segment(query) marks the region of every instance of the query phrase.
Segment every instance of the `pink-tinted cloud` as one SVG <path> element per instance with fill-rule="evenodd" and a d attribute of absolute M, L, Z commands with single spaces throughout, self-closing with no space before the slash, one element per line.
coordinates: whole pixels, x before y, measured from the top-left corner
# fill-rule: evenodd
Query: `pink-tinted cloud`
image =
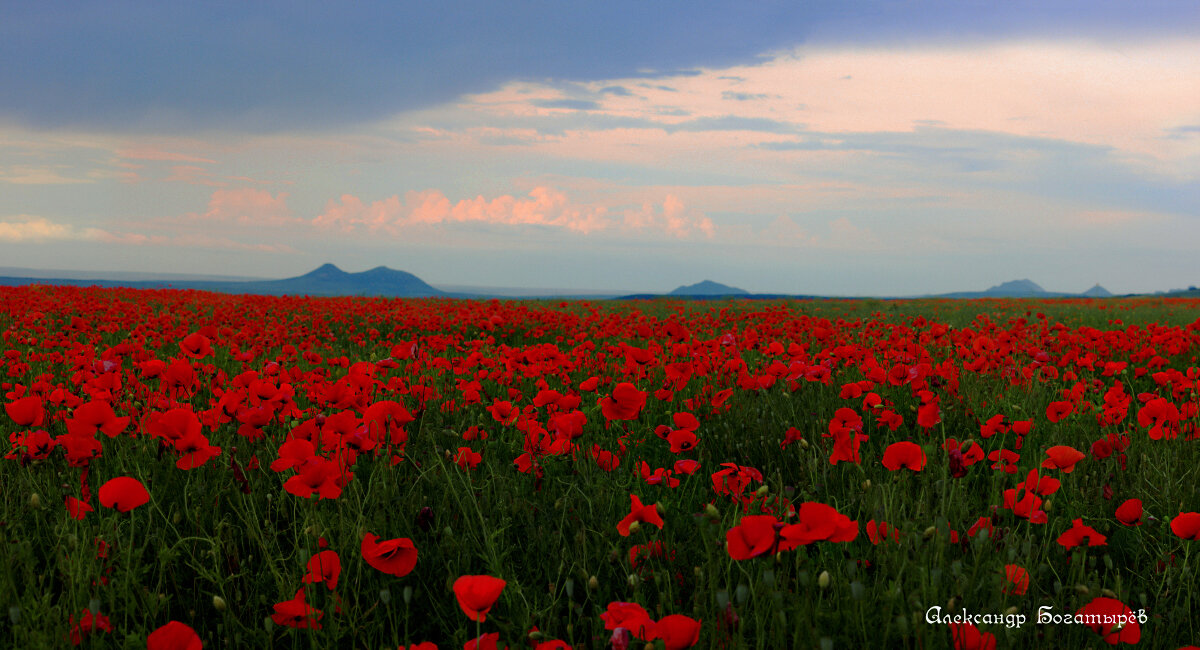
<path fill-rule="evenodd" d="M 694 233 L 699 233 L 708 238 L 714 237 L 715 228 L 711 220 L 698 211 L 688 209 L 679 198 L 672 194 L 668 194 L 661 204 L 645 203 L 639 208 L 626 210 L 624 214 L 624 225 L 628 228 L 636 230 L 650 229 L 663 231 L 672 236 L 682 238 L 687 237 Z"/>
<path fill-rule="evenodd" d="M 593 204 L 583 205 L 572 204 L 564 193 L 549 187 L 534 187 L 526 197 L 502 195 L 489 200 L 483 196 L 452 202 L 439 190 L 409 191 L 402 200 L 397 195 L 367 204 L 354 195 L 344 195 L 337 201 L 330 201 L 323 212 L 314 220 L 314 225 L 340 228 L 349 232 L 358 228 L 395 230 L 412 225 L 433 225 L 456 222 L 472 222 L 514 226 L 523 225 L 536 225 L 568 229 L 586 234 L 608 227 L 605 207 Z"/>
<path fill-rule="evenodd" d="M 269 226 L 279 226 L 297 223 L 300 219 L 294 218 L 286 204 L 288 194 L 284 191 L 274 197 L 269 191 L 248 188 L 229 190 L 222 189 L 214 191 L 209 201 L 207 211 L 203 213 L 193 213 L 186 216 L 190 219 L 229 222 L 244 225 Z"/>
<path fill-rule="evenodd" d="M 370 203 L 348 194 L 328 203 L 324 211 L 313 220 L 314 225 L 351 232 L 361 228 L 394 232 L 409 226 L 433 226 L 452 223 L 481 223 L 514 227 L 530 225 L 563 229 L 584 234 L 607 230 L 618 230 L 625 233 L 658 231 L 673 237 L 689 237 L 696 234 L 711 238 L 716 230 L 712 221 L 697 210 L 686 207 L 678 197 L 668 193 L 661 202 L 647 201 L 638 208 L 630 207 L 619 213 L 624 216 L 619 222 L 608 216 L 615 207 L 610 201 L 574 202 L 563 191 L 540 184 L 532 188 L 526 196 L 502 195 L 489 199 L 481 195 L 454 203 L 439 190 L 409 191 L 402 199 L 397 195 Z"/>

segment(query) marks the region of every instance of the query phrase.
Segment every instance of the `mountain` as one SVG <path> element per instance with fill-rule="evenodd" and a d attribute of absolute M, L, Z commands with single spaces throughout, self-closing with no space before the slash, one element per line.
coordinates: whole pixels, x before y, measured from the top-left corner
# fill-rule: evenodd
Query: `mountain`
<path fill-rule="evenodd" d="M 1024 297 L 1040 295 L 1048 293 L 1042 287 L 1030 280 L 1026 279 L 1009 281 L 992 287 L 983 292 L 983 294 L 1000 297 Z"/>
<path fill-rule="evenodd" d="M 670 296 L 718 296 L 749 295 L 748 291 L 738 288 L 732 287 L 709 280 L 704 281 L 691 285 L 681 286 L 666 294 Z"/>
<path fill-rule="evenodd" d="M 927 297 L 964 299 L 985 298 L 1045 298 L 1073 296 L 1078 294 L 1070 294 L 1054 292 L 1049 292 L 1033 281 L 1026 279 L 1008 281 L 991 287 L 983 291 L 971 291 L 955 292 Z"/>
<path fill-rule="evenodd" d="M 1104 298 L 1113 296 L 1113 294 L 1097 283 L 1097 284 L 1080 295 L 1087 297 Z"/>
<path fill-rule="evenodd" d="M 231 289 L 238 293 L 260 293 L 272 295 L 314 295 L 328 296 L 347 295 L 393 297 L 427 297 L 445 295 L 441 291 L 429 285 L 413 274 L 380 266 L 363 272 L 349 273 L 332 264 L 327 263 L 304 275 L 285 279 L 226 284 L 237 285 Z"/>
<path fill-rule="evenodd" d="M 273 280 L 131 280 L 56 278 L 0 277 L 0 286 L 18 286 L 28 284 L 52 284 L 74 286 L 124 287 L 150 289 L 173 288 L 240 294 L 332 296 L 413 297 L 447 296 L 447 294 L 429 285 L 413 274 L 381 266 L 363 272 L 349 273 L 332 264 L 325 264 L 302 276 Z"/>

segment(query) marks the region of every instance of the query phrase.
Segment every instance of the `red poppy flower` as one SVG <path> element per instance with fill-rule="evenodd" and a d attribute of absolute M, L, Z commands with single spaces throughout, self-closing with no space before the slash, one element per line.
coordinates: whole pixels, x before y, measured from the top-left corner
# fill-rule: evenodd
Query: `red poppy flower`
<path fill-rule="evenodd" d="M 726 532 L 726 549 L 731 558 L 735 560 L 745 560 L 761 555 L 770 551 L 774 548 L 779 537 L 777 526 L 780 522 L 776 517 L 768 515 L 750 515 L 742 518 L 737 525 Z"/>
<path fill-rule="evenodd" d="M 889 471 L 897 471 L 902 468 L 906 468 L 916 472 L 921 472 L 926 463 L 926 454 L 920 446 L 910 441 L 901 441 L 889 445 L 883 454 L 882 463 Z"/>
<path fill-rule="evenodd" d="M 109 403 L 102 401 L 93 400 L 77 407 L 73 412 L 71 418 L 66 421 L 68 432 L 73 435 L 88 436 L 94 436 L 97 431 L 101 431 L 110 438 L 117 436 L 127 427 L 130 421 L 130 417 L 117 417 Z"/>
<path fill-rule="evenodd" d="M 1061 482 L 1051 477 L 1046 477 L 1040 476 L 1036 470 L 1030 470 L 1024 483 L 1024 487 L 1027 491 L 1036 493 L 1041 496 L 1048 496 L 1054 494 L 1061 486 Z"/>
<path fill-rule="evenodd" d="M 697 446 L 698 440 L 693 430 L 680 429 L 678 430 L 673 430 L 668 434 L 667 439 L 670 444 L 670 450 L 674 453 L 681 453 L 692 450 Z"/>
<path fill-rule="evenodd" d="M 652 633 L 647 636 L 647 640 L 659 639 L 663 641 L 665 650 L 680 650 L 691 647 L 698 642 L 701 626 L 701 622 L 684 615 L 675 614 L 664 617 L 654 624 Z"/>
<path fill-rule="evenodd" d="M 213 353 L 210 340 L 207 336 L 199 333 L 192 333 L 182 339 L 179 344 L 182 353 L 186 356 L 193 359 L 201 359 L 208 356 Z"/>
<path fill-rule="evenodd" d="M 1061 445 L 1051 447 L 1045 451 L 1048 456 L 1047 460 L 1043 461 L 1041 467 L 1051 469 L 1060 469 L 1065 473 L 1071 473 L 1074 469 L 1076 463 L 1085 458 L 1085 454 L 1069 446 Z"/>
<path fill-rule="evenodd" d="M 464 469 L 476 469 L 482 460 L 482 455 L 474 451 L 469 447 L 458 447 L 454 462 Z"/>
<path fill-rule="evenodd" d="M 591 455 L 599 467 L 607 472 L 612 472 L 619 466 L 620 460 L 618 456 L 611 452 L 600 448 L 598 444 L 594 444 L 592 448 Z"/>
<path fill-rule="evenodd" d="M 496 401 L 488 409 L 495 421 L 505 425 L 512 425 L 520 414 L 520 409 L 516 407 L 509 401 Z"/>
<path fill-rule="evenodd" d="M 17 426 L 26 427 L 41 427 L 44 422 L 44 408 L 42 398 L 33 395 L 29 395 L 5 404 L 5 411 Z"/>
<path fill-rule="evenodd" d="M 654 622 L 643 607 L 635 603 L 616 601 L 609 603 L 605 612 L 600 615 L 605 624 L 605 629 L 611 631 L 621 629 L 628 630 L 634 636 L 643 640 L 650 640 L 646 638 L 653 630 Z"/>
<path fill-rule="evenodd" d="M 303 579 L 303 583 L 324 583 L 328 589 L 332 590 L 336 589 L 342 567 L 338 554 L 332 550 L 324 550 L 313 556 L 307 563 L 307 573 Z"/>
<path fill-rule="evenodd" d="M 971 623 L 948 623 L 950 629 L 955 650 L 996 650 L 996 639 L 993 633 L 983 633 Z"/>
<path fill-rule="evenodd" d="M 1009 474 L 1014 474 L 1018 472 L 1018 468 L 1016 464 L 1020 459 L 1020 454 L 1008 449 L 1000 449 L 992 451 L 988 454 L 987 458 L 993 462 L 992 469 L 999 470 Z"/>
<path fill-rule="evenodd" d="M 1091 527 L 1082 524 L 1082 519 L 1074 519 L 1072 527 L 1058 537 L 1058 543 L 1067 549 L 1071 549 L 1086 542 L 1088 546 L 1093 546 L 1106 545 L 1107 538 Z"/>
<path fill-rule="evenodd" d="M 664 522 L 659 514 L 655 504 L 644 505 L 638 496 L 631 494 L 631 508 L 630 513 L 617 524 L 617 530 L 621 536 L 630 536 L 630 527 L 633 522 L 649 523 L 658 526 L 661 530 L 664 526 Z"/>
<path fill-rule="evenodd" d="M 899 543 L 899 531 L 893 526 L 889 526 L 888 522 L 879 522 L 878 525 L 873 518 L 866 525 L 866 530 L 868 537 L 872 544 L 877 545 L 889 539 L 889 534 L 893 542 Z"/>
<path fill-rule="evenodd" d="M 374 533 L 366 533 L 361 544 L 360 551 L 365 561 L 371 566 L 382 572 L 398 577 L 403 577 L 412 571 L 417 561 L 418 552 L 410 538 L 391 539 L 380 542 Z"/>
<path fill-rule="evenodd" d="M 923 428 L 927 429 L 931 428 L 941 422 L 941 417 L 940 406 L 936 400 L 921 405 L 918 409 L 917 424 Z"/>
<path fill-rule="evenodd" d="M 615 386 L 611 396 L 600 399 L 602 413 L 607 420 L 621 420 L 625 421 L 636 420 L 646 402 L 647 393 L 636 389 L 632 383 L 622 382 Z"/>
<path fill-rule="evenodd" d="M 1177 428 L 1181 415 L 1177 405 L 1163 398 L 1155 397 L 1149 401 L 1139 410 L 1137 418 L 1140 426 L 1149 429 L 1148 434 L 1151 439 L 1156 440 L 1164 438 L 1172 439 L 1177 436 Z"/>
<path fill-rule="evenodd" d="M 304 461 L 297 469 L 297 474 L 284 481 L 284 489 L 291 494 L 306 499 L 311 497 L 314 492 L 322 499 L 335 499 L 339 497 L 348 474 L 343 466 L 337 462 L 329 460 L 320 456 L 312 456 Z"/>
<path fill-rule="evenodd" d="M 1116 509 L 1115 516 L 1121 523 L 1127 526 L 1142 526 L 1143 506 L 1141 499 L 1132 498 L 1127 500 Z"/>
<path fill-rule="evenodd" d="M 1105 642 L 1111 645 L 1119 643 L 1136 644 L 1140 641 L 1140 626 L 1132 610 L 1119 600 L 1105 597 L 1097 597 L 1077 611 L 1076 618 L 1089 628 L 1101 635 Z"/>
<path fill-rule="evenodd" d="M 966 531 L 969 537 L 973 538 L 982 531 L 986 531 L 990 537 L 993 535 L 994 525 L 990 517 L 981 517 Z"/>
<path fill-rule="evenodd" d="M 113 628 L 109 617 L 98 612 L 94 613 L 89 609 L 84 609 L 77 624 L 74 615 L 70 616 L 68 621 L 71 626 L 70 638 L 73 645 L 80 645 L 85 637 L 95 631 L 112 632 Z"/>
<path fill-rule="evenodd" d="M 467 642 L 464 646 L 464 650 L 499 650 L 499 632 L 493 632 L 484 634 Z"/>
<path fill-rule="evenodd" d="M 453 590 L 460 606 L 469 619 L 483 623 L 486 619 L 486 615 L 499 597 L 507 583 L 502 579 L 487 575 L 466 575 L 458 578 L 453 585 Z"/>
<path fill-rule="evenodd" d="M 1030 579 L 1027 570 L 1017 565 L 1009 564 L 1005 566 L 1005 580 L 1012 586 L 1004 588 L 1004 593 L 1009 593 L 1015 595 L 1024 595 L 1029 587 Z"/>
<path fill-rule="evenodd" d="M 822 503 L 809 501 L 801 504 L 797 511 L 798 523 L 784 527 L 781 532 L 783 540 L 780 544 L 780 550 L 789 550 L 818 541 L 844 542 L 853 540 L 858 535 L 858 523 L 838 512 L 832 507 Z"/>
<path fill-rule="evenodd" d="M 144 485 L 138 480 L 131 477 L 124 476 L 111 479 L 99 488 L 98 494 L 101 505 L 110 508 L 114 508 L 121 512 L 126 512 L 149 502 L 149 494 Z"/>
<path fill-rule="evenodd" d="M 1047 406 L 1046 417 L 1050 422 L 1055 423 L 1070 415 L 1074 412 L 1074 407 L 1072 403 L 1068 401 L 1056 401 L 1051 403 Z"/>
<path fill-rule="evenodd" d="M 76 498 L 68 496 L 65 500 L 65 506 L 70 516 L 77 520 L 83 520 L 88 512 L 91 512 L 95 509 L 86 502 Z"/>
<path fill-rule="evenodd" d="M 304 591 L 305 587 L 301 587 L 292 599 L 276 603 L 273 607 L 275 613 L 270 616 L 275 624 L 296 628 L 302 628 L 321 629 L 321 625 L 318 621 L 323 617 L 323 612 L 314 608 L 306 603 Z"/>
<path fill-rule="evenodd" d="M 193 628 L 183 623 L 176 621 L 171 621 L 149 634 L 147 638 L 147 650 L 202 650 L 203 646 L 200 638 Z"/>
<path fill-rule="evenodd" d="M 1170 526 L 1173 533 L 1181 538 L 1191 540 L 1200 540 L 1200 513 L 1196 512 L 1187 512 L 1180 514 L 1171 520 Z"/>

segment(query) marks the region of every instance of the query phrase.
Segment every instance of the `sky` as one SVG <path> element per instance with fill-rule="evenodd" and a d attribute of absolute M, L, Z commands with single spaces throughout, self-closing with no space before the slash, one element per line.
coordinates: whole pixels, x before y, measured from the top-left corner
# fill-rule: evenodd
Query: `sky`
<path fill-rule="evenodd" d="M 23 2 L 0 1 L 0 266 L 289 278 L 331 261 L 349 272 L 384 265 L 414 273 L 431 284 L 663 292 L 707 278 L 754 292 L 829 295 L 913 295 L 979 289 L 1026 277 L 1053 291 L 1081 292 L 1098 283 L 1116 294 L 1200 285 L 1200 4 L 1189 2 L 1060 1 L 674 2 Z"/>

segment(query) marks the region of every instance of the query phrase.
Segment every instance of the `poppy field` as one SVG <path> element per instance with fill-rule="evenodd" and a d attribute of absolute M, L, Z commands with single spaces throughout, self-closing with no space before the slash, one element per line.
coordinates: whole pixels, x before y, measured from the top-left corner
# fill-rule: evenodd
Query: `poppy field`
<path fill-rule="evenodd" d="M 1178 649 L 1200 643 L 1196 566 L 1200 555 L 1200 301 L 1181 299 L 922 301 L 545 302 L 236 296 L 201 292 L 32 286 L 0 289 L 4 448 L 0 469 L 0 646 L 29 648 L 571 648 L 1094 648 L 1118 645 Z"/>

